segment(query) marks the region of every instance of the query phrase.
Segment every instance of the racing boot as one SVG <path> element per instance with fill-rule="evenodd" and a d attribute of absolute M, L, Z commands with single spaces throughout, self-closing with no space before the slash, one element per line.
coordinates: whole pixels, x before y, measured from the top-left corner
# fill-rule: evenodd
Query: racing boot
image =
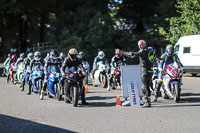
<path fill-rule="evenodd" d="M 30 82 L 29 82 L 29 92 L 26 94 L 29 95 L 31 94 L 32 83 Z"/>
<path fill-rule="evenodd" d="M 64 101 L 67 103 L 71 103 L 72 99 L 70 96 L 70 83 L 65 83 L 64 88 Z"/>
<path fill-rule="evenodd" d="M 144 108 L 150 108 L 151 106 L 151 101 L 150 97 L 146 97 L 148 98 L 145 98 L 145 102 L 143 106 L 141 107 Z"/>
<path fill-rule="evenodd" d="M 85 99 L 85 90 L 84 88 L 81 94 L 82 104 L 84 105 L 88 105 L 88 104 Z"/>

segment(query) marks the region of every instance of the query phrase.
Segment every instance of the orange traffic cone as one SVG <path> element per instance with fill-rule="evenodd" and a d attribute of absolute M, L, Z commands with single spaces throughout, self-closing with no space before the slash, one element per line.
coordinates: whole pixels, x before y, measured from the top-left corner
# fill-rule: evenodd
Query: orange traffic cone
<path fill-rule="evenodd" d="M 85 86 L 85 92 L 88 93 L 89 92 L 87 83 Z"/>
<path fill-rule="evenodd" d="M 117 96 L 116 105 L 117 106 L 121 106 L 122 104 L 120 100 L 120 96 Z"/>

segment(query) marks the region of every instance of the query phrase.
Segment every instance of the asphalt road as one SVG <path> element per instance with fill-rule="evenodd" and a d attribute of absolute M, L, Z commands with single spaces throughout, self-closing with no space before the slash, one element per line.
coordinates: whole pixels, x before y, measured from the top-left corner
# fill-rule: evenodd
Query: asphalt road
<path fill-rule="evenodd" d="M 13 85 L 12 83 L 6 84 L 6 80 L 5 77 L 0 77 L 0 133 L 34 133 L 41 132 L 45 133 L 70 132 L 95 133 L 146 133 L 200 133 L 200 86 L 199 88 L 200 81 L 200 77 L 190 77 L 188 76 L 183 78 L 183 84 L 180 103 L 175 103 L 172 99 L 164 100 L 160 97 L 157 103 L 152 103 L 152 108 L 128 107 L 121 106 L 116 108 L 115 104 L 117 95 L 122 96 L 122 90 L 114 90 L 109 92 L 100 87 L 95 88 L 89 85 L 89 91 L 86 95 L 89 106 L 84 106 L 80 105 L 74 108 L 71 104 L 67 104 L 63 101 L 58 101 L 55 99 L 51 99 L 46 96 L 43 101 L 39 100 L 39 94 L 26 95 L 28 86 L 24 92 L 20 92 L 19 85 Z M 121 101 L 125 100 L 121 96 Z"/>

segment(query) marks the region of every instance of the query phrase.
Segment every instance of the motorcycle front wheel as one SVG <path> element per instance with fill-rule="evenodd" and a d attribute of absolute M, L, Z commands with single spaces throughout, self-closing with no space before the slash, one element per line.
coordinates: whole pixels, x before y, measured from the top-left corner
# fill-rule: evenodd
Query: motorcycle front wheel
<path fill-rule="evenodd" d="M 176 84 L 174 85 L 175 89 L 174 96 L 174 101 L 178 103 L 180 99 L 180 89 L 178 84 Z"/>
<path fill-rule="evenodd" d="M 73 89 L 73 97 L 72 98 L 73 102 L 73 106 L 76 107 L 77 107 L 78 103 L 78 99 L 79 95 L 78 87 L 76 86 L 74 86 Z"/>
<path fill-rule="evenodd" d="M 42 79 L 39 79 L 38 84 L 38 89 L 39 97 L 41 95 L 41 91 L 42 89 L 43 83 Z"/>
<path fill-rule="evenodd" d="M 101 86 L 104 88 L 108 87 L 107 86 L 107 81 L 108 83 L 107 79 L 107 76 L 105 75 L 101 75 Z"/>
<path fill-rule="evenodd" d="M 61 89 L 62 89 L 59 83 L 57 83 L 56 86 L 57 87 L 56 90 L 56 97 L 59 102 L 62 98 Z"/>

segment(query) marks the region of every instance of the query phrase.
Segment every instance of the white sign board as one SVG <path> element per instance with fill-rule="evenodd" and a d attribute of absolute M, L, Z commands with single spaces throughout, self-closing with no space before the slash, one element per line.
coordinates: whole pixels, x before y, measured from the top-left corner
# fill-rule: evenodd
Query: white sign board
<path fill-rule="evenodd" d="M 140 97 L 144 96 L 143 91 L 142 93 L 142 88 L 141 73 L 141 69 L 140 65 L 125 65 L 127 66 L 122 66 L 122 77 L 121 75 L 122 80 L 122 84 L 123 94 L 122 94 L 124 98 L 128 98 L 129 96 L 128 85 L 130 84 L 129 81 L 136 81 L 137 83 L 138 92 Z"/>
<path fill-rule="evenodd" d="M 130 81 L 129 79 L 128 83 L 129 97 L 130 101 L 130 105 L 133 106 L 140 106 L 140 100 L 138 92 L 137 83 L 137 81 L 135 80 Z"/>

